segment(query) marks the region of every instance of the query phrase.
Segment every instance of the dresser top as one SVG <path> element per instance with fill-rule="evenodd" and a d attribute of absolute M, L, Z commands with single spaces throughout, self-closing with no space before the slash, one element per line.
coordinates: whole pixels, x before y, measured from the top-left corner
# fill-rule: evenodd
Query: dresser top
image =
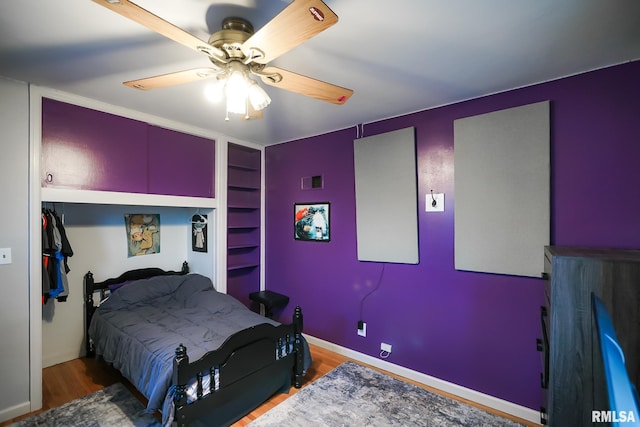
<path fill-rule="evenodd" d="M 640 250 L 632 249 L 603 248 L 599 247 L 587 247 L 565 246 L 545 246 L 545 253 L 554 256 L 581 257 L 598 258 L 604 260 L 629 261 L 636 262 L 640 262 Z"/>

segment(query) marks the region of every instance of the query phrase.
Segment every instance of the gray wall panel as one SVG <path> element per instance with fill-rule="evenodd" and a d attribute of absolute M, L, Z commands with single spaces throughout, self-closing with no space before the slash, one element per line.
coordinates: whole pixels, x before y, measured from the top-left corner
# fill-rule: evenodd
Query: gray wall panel
<path fill-rule="evenodd" d="M 372 261 L 417 264 L 419 260 L 418 247 L 416 161 L 414 127 L 354 140 L 354 151 L 356 194 L 357 240 L 358 259 L 362 261 Z"/>
<path fill-rule="evenodd" d="M 461 119 L 454 121 L 455 228 L 455 268 L 461 270 L 539 277 L 544 267 L 542 253 L 544 247 L 550 243 L 550 174 L 549 145 L 550 133 L 549 102 L 546 101 Z"/>

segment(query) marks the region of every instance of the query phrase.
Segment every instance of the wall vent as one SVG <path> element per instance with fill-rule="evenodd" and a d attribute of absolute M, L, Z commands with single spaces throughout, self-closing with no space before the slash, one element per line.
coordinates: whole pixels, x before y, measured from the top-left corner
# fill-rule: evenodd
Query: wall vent
<path fill-rule="evenodd" d="M 312 176 L 302 177 L 301 182 L 301 187 L 303 190 L 316 189 L 320 189 L 324 188 L 324 180 L 322 175 Z"/>

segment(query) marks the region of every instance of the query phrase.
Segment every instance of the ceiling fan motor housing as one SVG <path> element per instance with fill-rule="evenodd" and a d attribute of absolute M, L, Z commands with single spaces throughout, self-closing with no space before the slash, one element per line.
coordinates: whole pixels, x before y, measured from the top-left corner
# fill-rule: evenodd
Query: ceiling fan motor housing
<path fill-rule="evenodd" d="M 229 59 L 243 59 L 245 55 L 241 48 L 242 44 L 254 33 L 254 28 L 250 22 L 242 18 L 231 17 L 225 19 L 222 24 L 222 30 L 211 35 L 208 41 L 209 44 L 222 50 L 227 54 Z M 216 63 L 215 58 L 211 57 L 212 62 Z"/>

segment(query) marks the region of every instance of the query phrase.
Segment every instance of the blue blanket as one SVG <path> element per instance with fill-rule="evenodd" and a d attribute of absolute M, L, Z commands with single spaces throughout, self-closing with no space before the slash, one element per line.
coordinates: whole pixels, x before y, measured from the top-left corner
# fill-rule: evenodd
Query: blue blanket
<path fill-rule="evenodd" d="M 171 399 L 166 399 L 172 380 L 173 361 L 176 347 L 182 343 L 186 348 L 191 361 L 197 360 L 209 351 L 217 349 L 230 335 L 252 326 L 263 323 L 279 324 L 253 312 L 233 297 L 216 291 L 209 278 L 196 274 L 178 276 L 159 276 L 134 282 L 115 291 L 97 309 L 90 324 L 89 335 L 94 344 L 97 354 L 121 372 L 148 400 L 147 410 L 153 412 L 162 408 L 163 418 L 170 416 L 166 405 Z M 311 362 L 309 352 L 305 341 L 305 372 Z"/>

